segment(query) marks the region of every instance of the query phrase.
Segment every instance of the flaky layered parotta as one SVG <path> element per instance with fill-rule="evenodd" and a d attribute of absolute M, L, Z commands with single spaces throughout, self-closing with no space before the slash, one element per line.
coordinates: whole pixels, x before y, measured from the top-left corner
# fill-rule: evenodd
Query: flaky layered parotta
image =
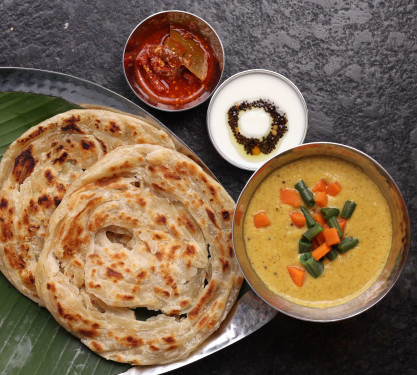
<path fill-rule="evenodd" d="M 108 359 L 140 365 L 171 362 L 185 357 L 218 327 L 235 301 L 242 281 L 231 243 L 231 222 L 235 203 L 222 187 L 202 170 L 198 165 L 182 154 L 163 147 L 149 145 L 122 146 L 107 155 L 87 170 L 72 186 L 52 216 L 44 248 L 38 264 L 36 276 L 37 288 L 48 309 L 59 323 L 95 352 Z M 134 309 L 143 308 L 157 311 L 158 315 L 143 321 L 136 319 Z"/>
<path fill-rule="evenodd" d="M 47 226 L 51 215 L 59 204 L 70 184 L 87 168 L 114 148 L 122 145 L 144 143 L 158 144 L 170 148 L 174 148 L 173 142 L 165 132 L 135 118 L 102 110 L 73 110 L 53 117 L 32 128 L 24 134 L 9 147 L 0 163 L 0 269 L 13 285 L 24 294 L 36 302 L 42 304 L 35 287 L 35 271 L 37 260 L 42 249 Z"/>

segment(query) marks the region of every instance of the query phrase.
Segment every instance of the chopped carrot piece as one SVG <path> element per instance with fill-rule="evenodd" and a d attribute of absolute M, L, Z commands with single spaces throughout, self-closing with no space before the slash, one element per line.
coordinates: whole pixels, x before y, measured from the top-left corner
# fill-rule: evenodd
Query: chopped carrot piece
<path fill-rule="evenodd" d="M 344 234 L 345 230 L 347 221 L 347 219 L 341 218 L 339 219 L 337 219 L 337 220 L 342 231 Z"/>
<path fill-rule="evenodd" d="M 298 191 L 294 189 L 281 188 L 280 191 L 280 201 L 285 204 L 288 204 L 294 207 L 300 207 L 302 203 L 301 197 Z"/>
<path fill-rule="evenodd" d="M 341 241 L 339 236 L 338 234 L 338 230 L 335 228 L 325 228 L 322 233 L 324 237 L 325 241 L 326 244 L 330 246 L 337 244 Z"/>
<path fill-rule="evenodd" d="M 313 217 L 316 222 L 323 226 L 326 224 L 326 221 L 322 215 L 320 211 L 315 210 L 312 214 Z"/>
<path fill-rule="evenodd" d="M 296 286 L 301 287 L 302 287 L 304 282 L 305 276 L 305 270 L 296 266 L 287 266 L 288 271 L 292 280 Z"/>
<path fill-rule="evenodd" d="M 342 188 L 340 184 L 336 181 L 327 186 L 327 194 L 334 196 L 338 195 Z"/>
<path fill-rule="evenodd" d="M 271 223 L 268 217 L 265 212 L 266 211 L 258 211 L 254 216 L 254 224 L 256 228 L 259 228 L 269 226 Z"/>
<path fill-rule="evenodd" d="M 327 183 L 324 179 L 320 179 L 318 182 L 312 189 L 313 192 L 325 192 L 327 188 Z"/>
<path fill-rule="evenodd" d="M 289 214 L 289 215 L 292 221 L 298 228 L 302 228 L 306 223 L 306 219 L 304 215 L 300 212 L 298 211 L 294 211 L 290 213 Z"/>
<path fill-rule="evenodd" d="M 314 197 L 315 203 L 320 207 L 326 207 L 328 202 L 328 200 L 327 193 L 325 192 L 317 191 L 316 193 L 315 191 Z"/>
<path fill-rule="evenodd" d="M 332 248 L 324 242 L 324 243 L 317 248 L 312 251 L 312 255 L 315 260 L 317 261 L 327 254 L 327 253 L 331 251 Z"/>

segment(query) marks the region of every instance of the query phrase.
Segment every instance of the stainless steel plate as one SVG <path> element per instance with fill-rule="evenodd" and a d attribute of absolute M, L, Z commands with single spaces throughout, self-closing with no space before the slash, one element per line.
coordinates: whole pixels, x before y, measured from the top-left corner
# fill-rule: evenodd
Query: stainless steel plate
<path fill-rule="evenodd" d="M 107 374 L 111 375 L 122 374 L 161 374 L 183 366 L 213 353 L 237 341 L 255 331 L 267 323 L 276 315 L 277 311 L 265 303 L 248 288 L 241 292 L 240 298 L 217 332 L 208 339 L 196 352 L 186 359 L 169 365 L 141 367 L 133 367 L 105 360 L 92 352 L 56 323 L 48 312 L 22 295 L 0 274 L 0 344 L 0 362 L 6 364 L 0 368 L 2 373 L 24 374 L 29 370 L 32 375 L 42 375 L 47 373 L 96 375 Z M 91 82 L 63 74 L 40 70 L 20 68 L 0 68 L 0 91 L 14 91 L 29 92 L 56 96 L 83 106 L 98 107 L 109 107 L 114 110 L 125 112 L 145 119 L 156 126 L 164 129 L 170 133 L 179 150 L 196 161 L 213 177 L 212 173 L 189 147 L 167 128 L 144 110 L 122 96 Z M 1 308 L 10 304 L 10 309 Z"/>

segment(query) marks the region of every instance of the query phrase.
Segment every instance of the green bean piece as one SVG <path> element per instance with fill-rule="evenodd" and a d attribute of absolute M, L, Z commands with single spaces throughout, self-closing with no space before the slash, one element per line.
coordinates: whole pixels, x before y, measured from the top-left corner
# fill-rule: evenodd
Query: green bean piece
<path fill-rule="evenodd" d="M 351 218 L 352 215 L 356 207 L 356 203 L 354 201 L 350 200 L 345 202 L 341 215 L 342 218 L 347 218 L 345 219 Z"/>
<path fill-rule="evenodd" d="M 315 278 L 319 277 L 323 272 L 324 271 L 324 267 L 322 263 L 314 259 L 311 252 L 308 252 L 301 255 L 300 258 L 301 263 L 308 272 L 309 274 Z"/>
<path fill-rule="evenodd" d="M 332 248 L 332 250 L 326 254 L 326 258 L 330 260 L 331 261 L 332 261 L 338 257 L 338 253 L 336 249 L 334 248 Z"/>
<path fill-rule="evenodd" d="M 310 252 L 312 247 L 312 242 L 307 240 L 308 239 L 302 238 L 299 241 L 299 254 L 304 254 L 302 253 Z"/>
<path fill-rule="evenodd" d="M 299 191 L 301 197 L 307 206 L 311 207 L 314 206 L 315 202 L 314 200 L 314 196 L 310 189 L 306 189 Z"/>
<path fill-rule="evenodd" d="M 357 238 L 351 237 L 347 237 L 343 239 L 342 239 L 340 243 L 337 246 L 337 251 L 340 253 L 344 253 L 358 245 L 359 241 Z"/>
<path fill-rule="evenodd" d="M 340 211 L 338 208 L 330 207 L 326 207 L 328 208 L 321 208 L 321 210 L 320 210 L 322 214 L 326 221 L 327 220 L 331 217 L 334 216 L 338 217 L 337 216 L 339 215 Z"/>
<path fill-rule="evenodd" d="M 310 228 L 305 232 L 303 233 L 303 237 L 310 241 L 320 233 L 323 231 L 323 227 L 318 223 L 314 223 L 316 224 Z"/>
<path fill-rule="evenodd" d="M 295 185 L 295 189 L 299 190 L 297 191 L 308 189 L 308 187 L 303 180 L 299 180 Z"/>
<path fill-rule="evenodd" d="M 303 180 L 299 180 L 295 185 L 295 189 L 299 192 L 301 197 L 306 204 L 308 206 L 312 207 L 314 204 L 314 195 L 310 189 L 308 187 Z"/>
<path fill-rule="evenodd" d="M 306 219 L 306 223 L 308 227 L 309 228 L 310 228 L 316 224 L 316 222 L 312 216 L 309 212 L 305 207 L 301 207 L 301 210 Z"/>
<path fill-rule="evenodd" d="M 342 231 L 338 222 L 335 216 L 333 216 L 329 218 L 327 222 L 330 228 L 336 228 L 338 232 L 339 237 L 342 238 L 343 236 L 343 231 Z"/>

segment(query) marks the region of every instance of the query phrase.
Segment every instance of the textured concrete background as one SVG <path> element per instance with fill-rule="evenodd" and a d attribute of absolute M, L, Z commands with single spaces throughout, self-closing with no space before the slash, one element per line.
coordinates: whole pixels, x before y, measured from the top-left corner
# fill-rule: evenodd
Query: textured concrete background
<path fill-rule="evenodd" d="M 354 1 L 331 0 L 261 1 L 242 0 L 218 1 L 94 1 L 84 2 L 72 0 L 32 1 L 0 0 L 0 66 L 18 66 L 45 69 L 71 74 L 100 84 L 136 102 L 154 115 L 187 143 L 209 166 L 233 197 L 237 198 L 250 173 L 231 166 L 218 155 L 208 139 L 205 120 L 207 103 L 190 111 L 174 114 L 162 113 L 145 106 L 130 92 L 122 72 L 122 51 L 127 37 L 139 21 L 155 12 L 168 9 L 181 9 L 197 14 L 211 23 L 223 41 L 226 57 L 223 80 L 240 71 L 253 68 L 265 68 L 284 74 L 297 85 L 305 97 L 309 110 L 309 128 L 306 141 L 332 141 L 346 144 L 364 151 L 381 163 L 395 179 L 404 195 L 412 220 L 412 246 L 404 273 L 388 296 L 372 309 L 359 316 L 343 322 L 328 324 L 312 324 L 296 320 L 280 314 L 265 327 L 233 346 L 174 373 L 241 374 L 392 374 L 400 371 L 405 375 L 417 375 L 417 317 L 416 243 L 417 123 L 417 81 L 416 74 L 417 52 L 417 5 L 415 1 L 394 0 Z"/>

